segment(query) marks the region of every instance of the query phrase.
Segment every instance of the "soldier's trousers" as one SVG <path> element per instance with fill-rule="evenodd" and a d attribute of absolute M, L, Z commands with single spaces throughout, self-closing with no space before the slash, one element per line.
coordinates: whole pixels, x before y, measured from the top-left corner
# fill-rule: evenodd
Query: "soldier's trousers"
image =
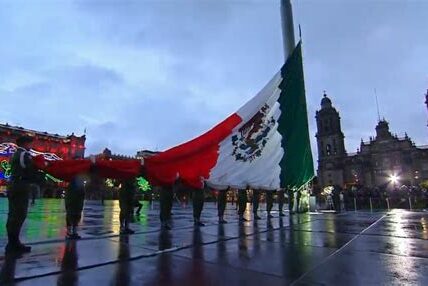
<path fill-rule="evenodd" d="M 294 204 L 294 194 L 292 190 L 289 190 L 288 193 L 288 200 L 289 212 L 291 213 L 293 212 Z"/>
<path fill-rule="evenodd" d="M 281 191 L 277 192 L 278 208 L 279 212 L 282 213 L 283 211 L 283 207 L 285 198 L 284 195 L 284 191 Z"/>
<path fill-rule="evenodd" d="M 218 194 L 218 203 L 217 201 L 218 215 L 219 217 L 223 217 L 224 215 L 225 210 L 227 201 L 227 191 L 225 190 L 220 190 Z"/>
<path fill-rule="evenodd" d="M 71 226 L 77 226 L 81 220 L 81 216 L 84 204 L 84 194 L 77 194 L 69 195 L 71 194 L 66 195 L 65 201 L 66 215 L 66 224 L 68 227 Z"/>
<path fill-rule="evenodd" d="M 199 220 L 200 218 L 204 203 L 204 190 L 193 190 L 192 198 L 193 206 L 193 218 Z"/>
<path fill-rule="evenodd" d="M 268 213 L 270 213 L 272 209 L 273 205 L 273 192 L 271 191 L 266 191 L 266 208 Z"/>
<path fill-rule="evenodd" d="M 173 192 L 172 188 L 168 187 L 163 187 L 160 191 L 160 218 L 161 222 L 166 222 L 170 220 L 171 218 L 171 213 L 173 202 Z"/>
<path fill-rule="evenodd" d="M 19 233 L 20 235 L 21 228 L 27 216 L 29 200 L 30 184 L 17 184 L 10 188 L 8 194 L 8 199 L 9 209 L 6 227 L 8 235 L 8 242 L 13 245 L 20 244 Z"/>
<path fill-rule="evenodd" d="M 259 206 L 259 202 L 260 194 L 259 190 L 253 190 L 253 195 L 252 199 L 253 207 L 253 213 L 256 214 L 258 210 Z"/>
<path fill-rule="evenodd" d="M 133 201 L 119 200 L 120 210 L 120 218 L 119 216 L 121 226 L 127 226 L 131 220 L 131 218 L 133 215 Z"/>
<path fill-rule="evenodd" d="M 245 212 L 247 203 L 247 194 L 246 190 L 238 190 L 238 213 L 241 217 Z"/>

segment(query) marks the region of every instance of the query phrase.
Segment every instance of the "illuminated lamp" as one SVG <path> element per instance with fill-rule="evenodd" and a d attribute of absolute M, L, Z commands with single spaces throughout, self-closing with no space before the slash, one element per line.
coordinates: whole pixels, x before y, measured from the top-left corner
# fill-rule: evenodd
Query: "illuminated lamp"
<path fill-rule="evenodd" d="M 389 177 L 390 182 L 395 185 L 397 184 L 400 178 L 399 176 L 395 174 L 391 174 Z"/>

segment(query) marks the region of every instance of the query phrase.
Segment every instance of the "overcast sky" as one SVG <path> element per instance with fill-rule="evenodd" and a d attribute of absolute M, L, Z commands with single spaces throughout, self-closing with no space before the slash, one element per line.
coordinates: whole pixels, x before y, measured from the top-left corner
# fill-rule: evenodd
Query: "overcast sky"
<path fill-rule="evenodd" d="M 1 105 L 0 122 L 19 125 L 27 128 L 61 134 L 80 133 L 87 129 L 87 154 L 101 152 L 106 146 L 116 153 L 133 155 L 140 149 L 162 150 L 199 135 L 236 110 L 258 92 L 283 64 L 283 54 L 279 6 L 280 0 L 240 1 L 229 0 L 195 1 L 174 0 L 132 1 L 8 1 L 2 0 L 0 6 L 0 95 Z M 341 116 L 347 152 L 356 152 L 361 138 L 367 140 L 373 135 L 377 119 L 374 92 L 375 87 L 379 98 L 381 116 L 389 120 L 392 131 L 400 136 L 406 132 L 418 145 L 427 144 L 427 112 L 424 102 L 424 95 L 428 87 L 428 1 L 362 1 L 302 1 L 293 1 L 295 23 L 302 26 L 305 76 L 314 158 L 317 153 L 315 142 L 315 112 L 320 106 L 323 90 L 327 92 Z"/>

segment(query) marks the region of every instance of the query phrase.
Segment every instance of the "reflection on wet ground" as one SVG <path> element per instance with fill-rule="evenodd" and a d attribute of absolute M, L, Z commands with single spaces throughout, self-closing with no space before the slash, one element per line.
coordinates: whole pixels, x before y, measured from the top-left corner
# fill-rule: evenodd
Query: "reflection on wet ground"
<path fill-rule="evenodd" d="M 132 225 L 137 234 L 129 236 L 119 236 L 118 202 L 110 201 L 103 206 L 98 202 L 86 202 L 81 230 L 82 241 L 64 241 L 64 213 L 62 200 L 39 200 L 31 209 L 22 233 L 23 240 L 33 246 L 32 253 L 19 256 L 5 256 L 2 249 L 0 256 L 0 285 L 142 285 L 368 285 L 428 285 L 428 213 L 397 210 L 385 213 L 350 212 L 339 214 L 304 214 L 282 217 L 266 218 L 266 213 L 261 210 L 262 220 L 238 223 L 235 206 L 229 205 L 225 217 L 229 224 L 217 225 L 217 211 L 214 203 L 206 203 L 202 214 L 206 227 L 194 228 L 191 207 L 173 206 L 173 229 L 169 231 L 160 229 L 157 203 L 144 205 L 142 212 Z M 4 248 L 6 241 L 5 225 L 7 210 L 6 200 L 0 198 L 0 248 Z"/>

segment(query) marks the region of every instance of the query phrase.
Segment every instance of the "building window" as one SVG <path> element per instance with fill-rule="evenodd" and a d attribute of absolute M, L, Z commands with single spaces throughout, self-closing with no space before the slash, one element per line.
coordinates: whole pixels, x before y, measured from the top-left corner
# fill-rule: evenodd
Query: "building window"
<path fill-rule="evenodd" d="M 331 154 L 331 146 L 332 145 L 328 144 L 326 146 L 326 152 L 327 156 L 330 156 Z"/>

